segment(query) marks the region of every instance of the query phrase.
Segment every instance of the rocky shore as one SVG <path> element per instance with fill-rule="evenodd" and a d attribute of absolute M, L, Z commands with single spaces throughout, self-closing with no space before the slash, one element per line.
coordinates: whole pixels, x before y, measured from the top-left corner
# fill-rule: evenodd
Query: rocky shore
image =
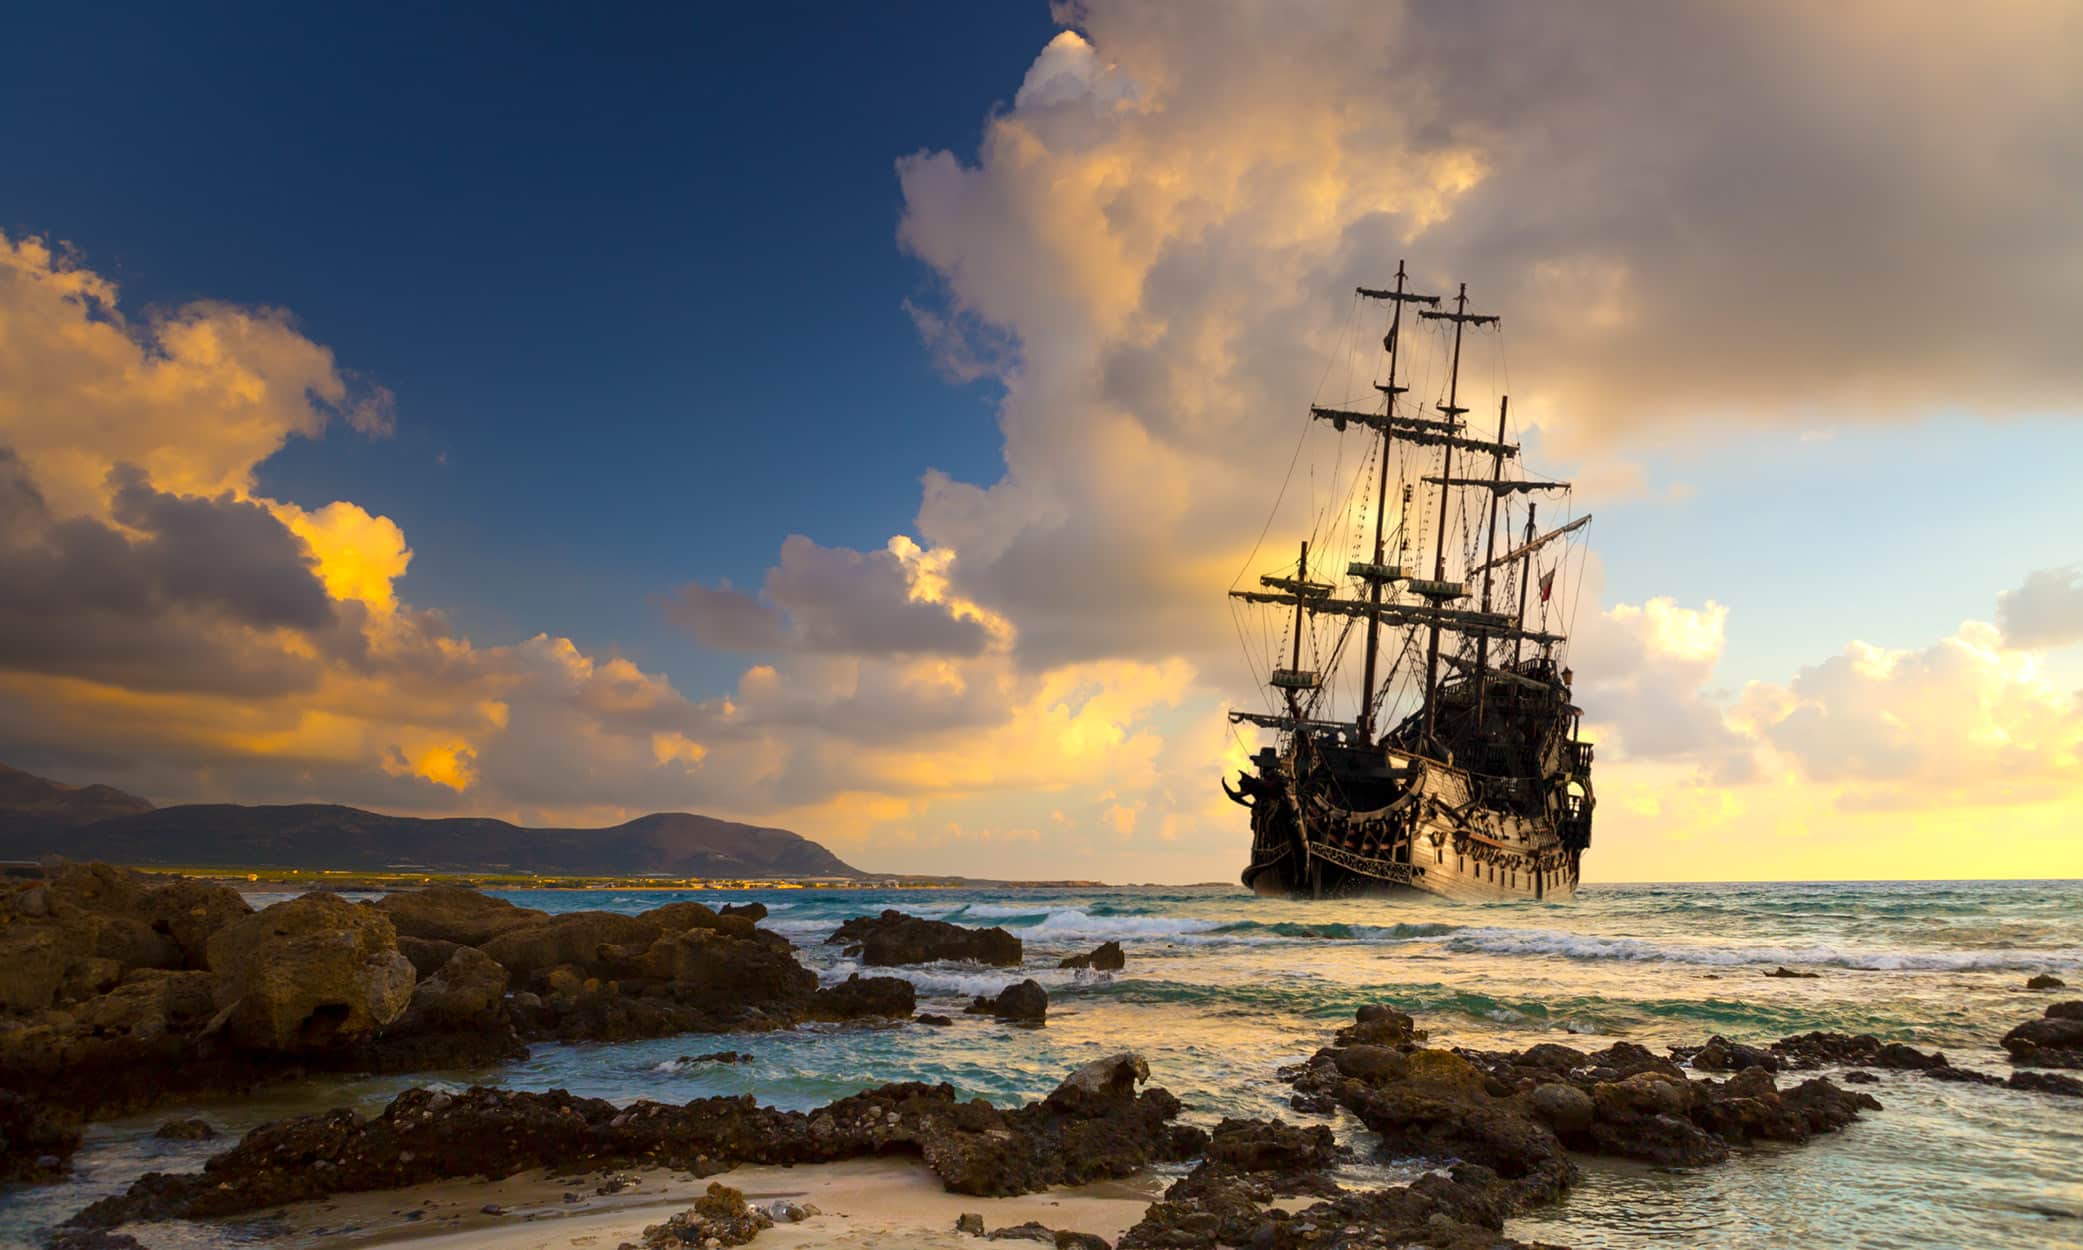
<path fill-rule="evenodd" d="M 313 1071 L 399 1072 L 484 1066 L 523 1056 L 530 1041 L 616 1040 L 683 1033 L 769 1030 L 812 1021 L 884 1021 L 909 1017 L 916 1003 L 911 983 L 895 977 L 859 977 L 822 989 L 786 939 L 759 927 L 765 908 L 715 909 L 681 901 L 636 916 L 586 911 L 553 916 L 459 887 L 437 886 L 356 904 L 327 893 L 306 894 L 256 911 L 226 885 L 137 873 L 101 864 L 65 864 L 36 879 L 0 882 L 0 1179 L 52 1176 L 77 1145 L 80 1121 L 143 1108 L 173 1097 L 231 1092 Z"/>
<path fill-rule="evenodd" d="M 1517 1051 L 1438 1047 L 1407 1013 L 1368 1005 L 1306 1060 L 1278 1071 L 1292 1115 L 1190 1123 L 1138 1054 L 1122 1051 L 1077 1068 L 1045 1097 L 1014 1107 L 963 1098 L 950 1084 L 887 1083 L 806 1111 L 765 1106 L 752 1096 L 622 1104 L 555 1091 L 409 1089 L 372 1116 L 345 1109 L 267 1122 L 212 1156 L 198 1173 L 153 1173 L 72 1215 L 53 1247 L 125 1247 L 138 1223 L 259 1218 L 297 1204 L 420 1187 L 482 1185 L 531 1173 L 684 1176 L 907 1159 L 945 1193 L 992 1200 L 1149 1176 L 1161 1164 L 1177 1178 L 1098 1234 L 1047 1220 L 962 1218 L 966 1236 L 1089 1247 L 1516 1247 L 1505 1222 L 1561 1200 L 1597 1157 L 1679 1169 L 1713 1167 L 1760 1145 L 1799 1146 L 1881 1109 L 1866 1090 L 1879 1070 L 2056 1096 L 2083 1096 L 2083 1081 L 2050 1069 L 2083 1066 L 2083 1003 L 2057 1002 L 2001 1039 L 2016 1069 L 2004 1077 L 1876 1036 L 1811 1031 L 1759 1046 L 1716 1037 L 1661 1053 L 1625 1041 L 1588 1051 L 1548 1042 Z M 533 911 L 462 887 L 435 887 L 359 903 L 313 893 L 257 910 L 223 886 L 71 864 L 0 888 L 0 1160 L 9 1180 L 60 1176 L 85 1118 L 317 1071 L 400 1072 L 497 1064 L 537 1043 L 770 1030 L 817 1022 L 952 1024 L 949 1016 L 918 1017 L 910 980 L 857 974 L 824 986 L 756 904 L 719 909 L 682 901 L 638 913 Z M 1008 971 L 1002 990 L 976 996 L 969 1012 L 1032 1028 L 1047 1024 L 1049 1000 L 1012 935 L 887 912 L 844 922 L 825 941 L 872 967 L 955 960 Z M 793 1220 L 722 1185 L 645 1224 L 633 1246 L 790 1239 Z M 1431 1166 L 1409 1184 L 1353 1183 L 1355 1156 L 1330 1125 L 1362 1124 L 1378 1161 Z M 1039 964 L 1102 977 L 1125 966 L 1119 944 Z M 208 1125 L 182 1120 L 163 1127 L 168 1138 L 206 1139 Z M 724 1049 L 680 1061 L 725 1064 L 749 1057 Z"/>
<path fill-rule="evenodd" d="M 1674 1061 L 1625 1044 L 1587 1055 L 1554 1045 L 1496 1054 L 1431 1049 L 1408 1015 L 1377 1005 L 1306 1062 L 1284 1072 L 1297 1111 L 1317 1117 L 1344 1108 L 1379 1135 L 1382 1156 L 1436 1160 L 1443 1168 L 1408 1185 L 1348 1192 L 1332 1174 L 1345 1157 L 1327 1125 L 1226 1119 L 1209 1132 L 1179 1122 L 1179 1101 L 1149 1081 L 1145 1061 L 1125 1052 L 1075 1070 L 1048 1097 L 1011 1110 L 960 1099 L 949 1085 L 888 1084 L 807 1112 L 773 1110 L 745 1097 L 620 1106 L 564 1094 L 473 1089 L 459 1095 L 412 1089 L 372 1119 L 343 1110 L 266 1124 L 192 1175 L 152 1174 L 73 1217 L 68 1237 L 149 1220 L 217 1219 L 343 1193 L 400 1188 L 448 1178 L 502 1178 L 530 1168 L 668 1167 L 706 1178 L 741 1165 L 805 1165 L 896 1154 L 916 1155 L 949 1192 L 992 1197 L 1136 1174 L 1159 1162 L 1195 1162 L 1119 1241 L 1122 1247 L 1425 1245 L 1441 1247 L 1518 1246 L 1501 1234 L 1507 1216 L 1559 1199 L 1578 1178 L 1577 1155 L 1607 1155 L 1689 1167 L 1722 1163 L 1732 1150 L 1763 1141 L 1798 1143 L 1841 1128 L 1880 1103 L 1816 1077 L 1782 1091 L 1771 1072 L 1752 1066 L 1724 1080 L 1690 1075 Z M 725 1198 L 689 1214 L 681 1228 L 727 1218 Z M 1052 1228 L 1024 1232 L 1066 1245 Z M 1308 1198 L 1290 1211 L 1269 1203 Z"/>

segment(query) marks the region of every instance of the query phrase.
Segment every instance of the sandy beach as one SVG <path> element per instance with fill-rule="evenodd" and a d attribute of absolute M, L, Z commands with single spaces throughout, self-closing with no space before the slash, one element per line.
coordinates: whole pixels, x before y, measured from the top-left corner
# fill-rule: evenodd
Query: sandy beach
<path fill-rule="evenodd" d="M 916 1158 L 890 1157 L 791 1167 L 745 1166 L 715 1177 L 699 1178 L 667 1169 L 609 1170 L 578 1177 L 535 1170 L 496 1181 L 457 1181 L 294 1204 L 258 1217 L 226 1222 L 168 1222 L 131 1225 L 120 1229 L 153 1250 L 182 1250 L 262 1239 L 276 1247 L 411 1247 L 415 1250 L 611 1250 L 689 1206 L 716 1180 L 740 1189 L 754 1206 L 784 1199 L 821 1211 L 797 1224 L 779 1223 L 756 1240 L 764 1250 L 828 1247 L 953 1247 L 977 1244 L 954 1230 L 961 1213 L 978 1212 L 989 1230 L 1029 1222 L 1100 1235 L 1112 1242 L 1136 1222 L 1164 1187 L 1165 1179 L 1152 1175 L 1005 1198 L 977 1198 L 948 1193 L 930 1170 Z M 630 1183 L 608 1195 L 595 1192 L 611 1179 Z"/>

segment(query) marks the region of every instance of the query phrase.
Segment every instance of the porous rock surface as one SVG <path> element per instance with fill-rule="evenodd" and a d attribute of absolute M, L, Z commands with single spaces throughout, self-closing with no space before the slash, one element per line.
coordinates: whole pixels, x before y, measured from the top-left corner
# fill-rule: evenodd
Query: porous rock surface
<path fill-rule="evenodd" d="M 343 1192 L 390 1189 L 454 1177 L 502 1177 L 533 1167 L 667 1166 L 707 1176 L 737 1163 L 799 1164 L 901 1152 L 918 1154 L 951 1192 L 997 1197 L 1130 1175 L 1159 1161 L 1191 1159 L 1206 1146 L 1206 1134 L 1174 1123 L 1180 1104 L 1163 1089 L 1136 1090 L 1141 1060 L 1122 1054 L 1101 1063 L 1101 1071 L 1024 1107 L 1003 1111 L 980 1100 L 960 1101 L 950 1085 L 887 1084 L 807 1113 L 758 1106 L 750 1097 L 701 1099 L 678 1106 L 642 1101 L 627 1107 L 569 1095 L 474 1088 L 458 1095 L 420 1089 L 405 1092 L 374 1119 L 343 1110 L 281 1120 L 255 1129 L 232 1149 L 211 1159 L 199 1174 L 147 1174 L 122 1195 L 93 1204 L 69 1222 L 76 1227 L 107 1228 L 136 1220 L 228 1216 Z"/>
<path fill-rule="evenodd" d="M 964 961 L 1016 968 L 1024 958 L 1021 940 L 1001 927 L 970 928 L 943 921 L 910 916 L 894 909 L 886 909 L 877 917 L 853 917 L 839 926 L 825 942 L 844 946 L 847 955 L 857 955 L 867 966 L 892 966 L 941 961 Z"/>

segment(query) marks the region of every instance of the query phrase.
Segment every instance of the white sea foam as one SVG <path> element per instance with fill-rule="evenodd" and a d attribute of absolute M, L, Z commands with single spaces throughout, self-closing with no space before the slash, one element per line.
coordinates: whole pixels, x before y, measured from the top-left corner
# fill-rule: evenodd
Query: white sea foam
<path fill-rule="evenodd" d="M 958 910 L 963 918 L 1005 919 L 1047 915 L 1051 911 L 1046 904 L 1033 903 L 1021 905 L 980 903 L 966 905 Z"/>
<path fill-rule="evenodd" d="M 1216 920 L 1156 915 L 1094 915 L 1077 909 L 1049 912 L 1039 924 L 1018 931 L 1023 938 L 1096 940 L 1173 937 L 1207 933 L 1223 927 L 1225 922 Z"/>
<path fill-rule="evenodd" d="M 2083 966 L 2083 949 L 1914 951 L 1860 950 L 1827 946 L 1711 946 L 1583 934 L 1544 929 L 1468 928 L 1449 934 L 1443 944 L 1455 952 L 1515 955 L 1549 955 L 1572 959 L 1659 962 L 1714 966 L 1775 965 L 1810 965 L 1881 971 L 2035 970 Z"/>
<path fill-rule="evenodd" d="M 894 967 L 864 967 L 854 960 L 842 959 L 819 971 L 820 982 L 826 986 L 842 982 L 855 972 L 865 976 L 894 976 L 911 982 L 921 996 L 937 998 L 995 996 L 1006 987 L 1032 978 L 1047 989 L 1073 984 L 1077 979 L 1075 970 L 1048 968 L 989 968 L 966 964 L 936 964 Z"/>

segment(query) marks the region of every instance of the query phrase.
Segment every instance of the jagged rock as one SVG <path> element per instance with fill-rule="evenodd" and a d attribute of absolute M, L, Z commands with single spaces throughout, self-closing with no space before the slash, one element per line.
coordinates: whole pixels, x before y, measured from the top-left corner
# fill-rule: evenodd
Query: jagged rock
<path fill-rule="evenodd" d="M 2013 1028 L 2001 1038 L 2001 1044 L 2008 1053 L 2012 1063 L 2021 1066 L 2065 1068 L 2083 1068 L 2083 1000 L 2050 1005 L 2042 1018 L 2028 1021 Z"/>
<path fill-rule="evenodd" d="M 1027 979 L 1004 988 L 995 998 L 979 994 L 965 1010 L 966 1014 L 986 1014 L 1015 1023 L 1037 1025 L 1045 1022 L 1048 1000 L 1045 990 L 1035 980 Z"/>
<path fill-rule="evenodd" d="M 1335 1037 L 1338 1042 L 1345 1045 L 1364 1044 L 1397 1047 L 1424 1040 L 1426 1035 L 1415 1028 L 1414 1020 L 1407 1014 L 1383 1004 L 1372 1004 L 1357 1008 L 1354 1024 L 1341 1029 Z"/>
<path fill-rule="evenodd" d="M 509 977 L 507 970 L 479 949 L 460 945 L 433 975 L 415 985 L 407 1010 L 399 1021 L 401 1031 L 414 1032 L 440 1030 L 486 1030 L 509 1026 L 504 999 Z"/>
<path fill-rule="evenodd" d="M 953 1024 L 952 1018 L 944 1015 L 929 1013 L 920 1013 L 914 1017 L 915 1023 L 938 1027 L 949 1026 Z"/>
<path fill-rule="evenodd" d="M 869 1090 L 807 1113 L 758 1106 L 751 1097 L 699 1099 L 679 1106 L 641 1101 L 626 1107 L 571 1095 L 474 1088 L 458 1094 L 410 1089 L 373 1118 L 344 1109 L 265 1124 L 194 1173 L 146 1175 L 119 1196 L 95 1203 L 69 1222 L 77 1228 L 106 1228 L 136 1220 L 228 1216 L 337 1193 L 397 1188 L 464 1175 L 499 1179 L 525 1169 L 552 1166 L 566 1172 L 641 1163 L 710 1175 L 735 1163 L 798 1164 L 916 1151 L 952 1192 L 999 1196 L 1131 1175 L 1159 1162 L 1191 1158 L 1207 1146 L 1207 1134 L 1173 1123 L 1180 1105 L 1163 1089 L 1119 1092 L 1109 1080 L 1090 1098 L 1047 1099 L 1011 1111 L 957 1099 L 951 1086 L 905 1083 Z"/>
<path fill-rule="evenodd" d="M 1224 1118 L 1211 1135 L 1205 1156 L 1210 1163 L 1236 1171 L 1294 1173 L 1328 1170 L 1337 1160 L 1338 1148 L 1332 1131 L 1326 1126 L 1293 1126 L 1277 1120 L 1249 1120 Z"/>
<path fill-rule="evenodd" d="M 982 1215 L 978 1213 L 963 1213 L 958 1216 L 955 1227 L 957 1232 L 974 1236 L 984 1236 L 985 1226 Z"/>
<path fill-rule="evenodd" d="M 1125 955 L 1118 941 L 1108 940 L 1089 953 L 1064 957 L 1058 967 L 1072 969 L 1086 969 L 1098 971 L 1119 971 L 1125 969 Z"/>
<path fill-rule="evenodd" d="M 479 945 L 483 951 L 508 969 L 517 981 L 525 983 L 559 966 L 572 966 L 591 976 L 611 975 L 628 964 L 631 947 L 639 956 L 664 935 L 657 923 L 640 917 L 607 912 L 576 912 L 560 915 L 526 926 L 507 929 Z"/>
<path fill-rule="evenodd" d="M 177 877 L 151 883 L 136 898 L 137 917 L 155 931 L 166 936 L 180 952 L 180 967 L 197 971 L 207 967 L 207 940 L 226 925 L 253 913 L 253 909 L 233 887 L 217 883 Z"/>
<path fill-rule="evenodd" d="M 224 926 L 210 937 L 207 949 L 215 999 L 225 1018 L 226 1037 L 247 1050 L 293 1055 L 340 1049 L 367 1038 L 405 1012 L 416 979 L 410 962 L 398 949 L 390 919 L 378 910 L 356 906 L 330 895 L 310 894 L 276 904 Z"/>
<path fill-rule="evenodd" d="M 547 912 L 526 908 L 462 885 L 434 884 L 419 889 L 389 893 L 373 904 L 390 918 L 398 936 L 479 946 L 504 933 L 541 924 L 549 918 Z"/>
<path fill-rule="evenodd" d="M 1850 1065 L 1906 1070 L 1926 1070 L 1950 1066 L 1941 1052 L 1921 1052 L 1903 1043 L 1884 1043 L 1871 1034 L 1849 1035 L 1832 1032 L 1812 1032 L 1781 1039 L 1773 1043 L 1770 1049 L 1787 1067 L 1808 1068 L 1831 1065 Z"/>
<path fill-rule="evenodd" d="M 1703 1072 L 1719 1072 L 1738 1071 L 1750 1068 L 1761 1068 L 1767 1071 L 1777 1071 L 1779 1064 L 1777 1057 L 1765 1049 L 1731 1042 L 1717 1034 L 1690 1055 L 1693 1069 Z"/>
<path fill-rule="evenodd" d="M 1125 1099 L 1134 1100 L 1137 1085 L 1148 1080 L 1150 1074 L 1146 1059 L 1133 1052 L 1120 1052 L 1084 1064 L 1066 1077 L 1048 1097 L 1049 1105 L 1089 1115 L 1102 1115 Z"/>
<path fill-rule="evenodd" d="M 711 1182 L 702 1198 L 698 1199 L 694 1207 L 670 1218 L 666 1223 L 645 1227 L 640 1244 L 642 1250 L 674 1250 L 686 1246 L 735 1246 L 745 1244 L 776 1222 L 765 1209 L 748 1206 L 741 1191 L 717 1182 Z"/>
<path fill-rule="evenodd" d="M 744 903 L 727 903 L 721 907 L 718 914 L 725 917 L 733 916 L 742 917 L 756 923 L 768 917 L 769 910 L 764 903 L 753 901 Z"/>
<path fill-rule="evenodd" d="M 2061 989 L 2066 987 L 2066 982 L 2053 974 L 2044 973 L 2030 977 L 2025 985 L 2028 990 Z"/>
<path fill-rule="evenodd" d="M 159 1126 L 154 1134 L 157 1138 L 171 1140 L 205 1140 L 217 1136 L 216 1131 L 208 1122 L 200 1118 L 191 1117 L 166 1121 Z"/>
<path fill-rule="evenodd" d="M 1820 974 L 1812 972 L 1791 970 L 1783 966 L 1780 966 L 1771 971 L 1762 974 L 1769 978 L 1792 979 L 1818 979 Z"/>
<path fill-rule="evenodd" d="M 895 977 L 861 977 L 858 973 L 849 975 L 846 981 L 817 990 L 811 1009 L 812 1013 L 826 1018 L 844 1020 L 868 1017 L 909 1017 L 916 1008 L 916 988 L 911 982 Z"/>
<path fill-rule="evenodd" d="M 870 966 L 892 966 L 948 960 L 978 962 L 996 966 L 1018 967 L 1023 957 L 1021 940 L 999 927 L 972 929 L 946 922 L 910 916 L 890 908 L 876 917 L 857 917 L 844 922 L 825 942 L 846 945 L 848 955 L 857 952 L 863 963 Z"/>

